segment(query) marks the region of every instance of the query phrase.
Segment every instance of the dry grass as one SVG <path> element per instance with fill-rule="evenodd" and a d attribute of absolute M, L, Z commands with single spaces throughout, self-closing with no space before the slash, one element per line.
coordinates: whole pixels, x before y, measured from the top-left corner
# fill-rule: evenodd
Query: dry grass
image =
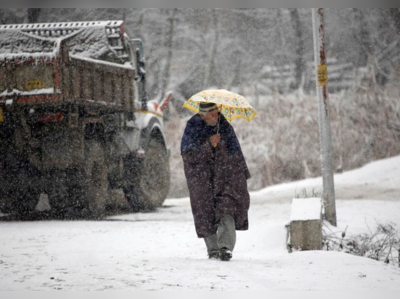
<path fill-rule="evenodd" d="M 377 223 L 377 227 L 374 232 L 370 230 L 370 234 L 361 234 L 347 238 L 347 229 L 343 232 L 333 232 L 328 226 L 324 226 L 323 233 L 323 249 L 327 251 L 336 251 L 348 253 L 358 256 L 369 258 L 399 267 L 400 267 L 400 239 L 398 231 L 394 224 L 389 223 L 385 225 Z"/>

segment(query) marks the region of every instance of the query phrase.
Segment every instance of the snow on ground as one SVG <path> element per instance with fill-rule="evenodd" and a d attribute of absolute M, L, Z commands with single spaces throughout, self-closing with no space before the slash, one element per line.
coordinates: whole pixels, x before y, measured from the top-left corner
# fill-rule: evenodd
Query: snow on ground
<path fill-rule="evenodd" d="M 309 194 L 320 191 L 322 178 L 318 178 L 274 186 L 251 194 L 251 205 L 249 214 L 250 231 L 237 233 L 237 244 L 231 262 L 208 260 L 203 240 L 196 238 L 188 199 L 168 199 L 162 208 L 152 213 L 139 213 L 111 216 L 101 221 L 4 221 L 0 221 L 0 290 L 201 290 L 375 290 L 400 290 L 400 268 L 365 258 L 337 252 L 317 251 L 287 253 L 285 245 L 286 239 L 285 224 L 290 220 L 291 200 L 295 194 L 305 190 Z M 348 225 L 347 234 L 357 234 L 366 232 L 378 223 L 394 222 L 400 229 L 400 156 L 368 164 L 363 168 L 335 176 L 337 204 L 338 231 L 343 231 Z"/>

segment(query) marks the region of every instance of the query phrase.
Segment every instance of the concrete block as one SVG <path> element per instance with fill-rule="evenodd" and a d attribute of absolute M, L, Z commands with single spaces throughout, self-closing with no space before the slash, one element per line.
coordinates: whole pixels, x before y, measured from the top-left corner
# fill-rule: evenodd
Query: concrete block
<path fill-rule="evenodd" d="M 289 236 L 288 244 L 290 249 L 299 250 L 322 250 L 322 202 L 320 198 L 296 198 L 292 200 L 291 218 L 288 226 L 289 232 Z"/>

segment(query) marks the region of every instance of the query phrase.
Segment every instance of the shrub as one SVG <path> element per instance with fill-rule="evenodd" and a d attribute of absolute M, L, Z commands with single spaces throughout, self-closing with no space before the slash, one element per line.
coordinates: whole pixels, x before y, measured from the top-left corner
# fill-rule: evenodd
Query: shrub
<path fill-rule="evenodd" d="M 334 232 L 326 225 L 324 225 L 323 234 L 323 249 L 327 251 L 338 251 L 369 258 L 379 261 L 382 261 L 387 264 L 391 264 L 400 267 L 400 239 L 398 231 L 396 229 L 394 224 L 390 224 L 383 225 L 378 223 L 375 232 L 370 231 L 370 234 L 361 234 L 350 237 L 347 237 L 347 229 L 343 232 Z"/>

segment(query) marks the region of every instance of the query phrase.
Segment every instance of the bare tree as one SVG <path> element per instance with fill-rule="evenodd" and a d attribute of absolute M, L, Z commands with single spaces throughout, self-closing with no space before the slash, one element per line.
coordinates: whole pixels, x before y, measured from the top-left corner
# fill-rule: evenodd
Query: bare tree
<path fill-rule="evenodd" d="M 26 16 L 25 9 L 20 9 L 18 12 L 18 9 L 6 8 L 4 9 L 0 9 L 0 24 L 14 24 L 23 23 L 25 19 Z"/>
<path fill-rule="evenodd" d="M 167 89 L 168 86 L 170 82 L 171 72 L 171 66 L 173 54 L 173 43 L 176 17 L 178 10 L 178 8 L 174 8 L 170 17 L 169 18 L 169 31 L 167 37 L 166 43 L 167 55 L 165 63 L 164 74 L 162 78 L 161 77 L 162 82 L 161 91 L 161 97 L 164 97 L 166 93 Z M 168 120 L 170 115 L 170 110 L 167 105 L 167 107 L 164 113 L 165 119 Z"/>
<path fill-rule="evenodd" d="M 169 19 L 169 31 L 167 37 L 166 47 L 168 52 L 167 53 L 166 63 L 165 68 L 162 85 L 161 90 L 161 94 L 162 98 L 165 94 L 170 80 L 170 72 L 173 53 L 173 45 L 174 31 L 175 19 L 179 8 L 175 8 L 172 10 L 172 14 Z"/>
<path fill-rule="evenodd" d="M 4 24 L 5 23 L 4 18 L 4 9 L 0 9 L 0 24 Z"/>
<path fill-rule="evenodd" d="M 393 20 L 397 30 L 397 32 L 400 36 L 400 9 L 398 8 L 389 8 L 390 14 Z"/>
<path fill-rule="evenodd" d="M 217 52 L 219 40 L 218 18 L 216 9 L 212 9 L 212 14 L 214 33 L 214 40 L 212 44 L 212 49 L 211 49 L 209 65 L 208 71 L 206 75 L 204 85 L 206 86 L 215 85 L 219 85 L 219 82 L 217 74 L 216 65 L 215 61 L 216 61 Z"/>
<path fill-rule="evenodd" d="M 293 28 L 295 33 L 296 44 L 295 55 L 295 84 L 294 88 L 296 89 L 300 86 L 302 79 L 303 74 L 305 70 L 304 53 L 303 35 L 301 26 L 301 22 L 298 9 L 294 8 L 290 8 L 290 14 Z"/>
<path fill-rule="evenodd" d="M 233 86 L 239 86 L 240 88 L 240 92 L 243 93 L 243 82 L 242 73 L 243 63 L 241 58 L 245 54 L 240 50 L 235 50 L 232 54 L 233 59 L 236 61 L 235 67 L 231 78 L 226 87 L 226 89 L 230 89 Z M 230 44 L 231 48 L 235 46 Z"/>
<path fill-rule="evenodd" d="M 353 10 L 356 23 L 358 24 L 357 28 L 358 32 L 355 33 L 356 40 L 358 40 L 360 46 L 359 49 L 359 53 L 357 62 L 357 66 L 363 66 L 367 65 L 369 54 L 370 56 L 372 48 L 371 45 L 370 33 L 368 30 L 367 23 L 365 19 L 364 13 L 362 9 L 354 8 Z"/>
<path fill-rule="evenodd" d="M 28 18 L 28 23 L 37 23 L 41 12 L 41 8 L 28 8 L 27 12 Z"/>

